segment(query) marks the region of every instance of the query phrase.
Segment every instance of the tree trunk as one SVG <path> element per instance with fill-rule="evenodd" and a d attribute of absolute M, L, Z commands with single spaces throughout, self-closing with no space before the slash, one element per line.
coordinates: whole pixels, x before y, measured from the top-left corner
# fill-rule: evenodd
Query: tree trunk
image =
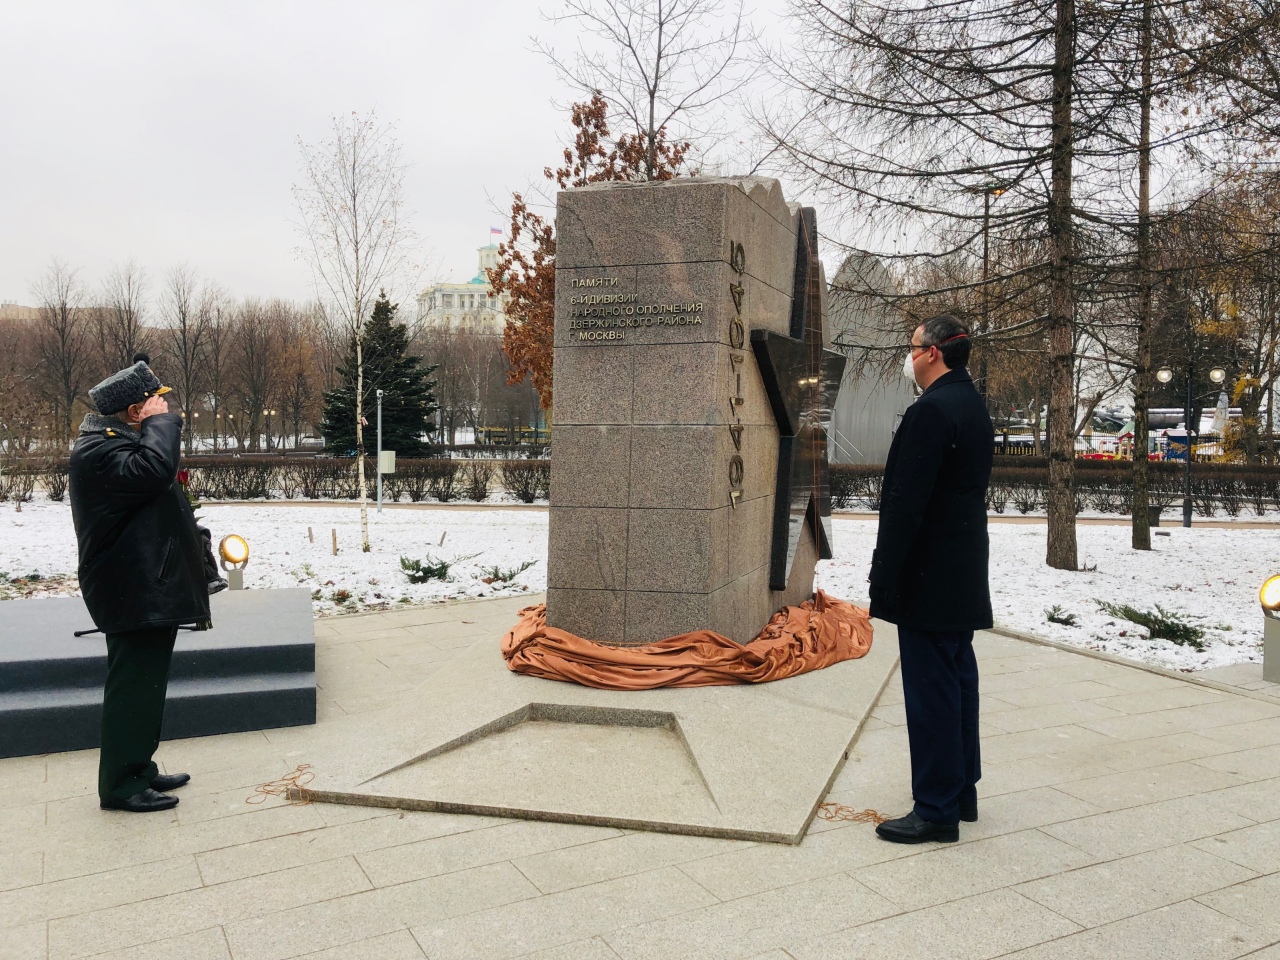
<path fill-rule="evenodd" d="M 1267 391 L 1267 413 L 1268 465 L 1273 466 L 1278 465 L 1274 415 L 1274 397 L 1275 381 L 1273 380 Z"/>
<path fill-rule="evenodd" d="M 1033 455 L 1037 457 L 1042 456 L 1044 452 L 1041 440 L 1041 428 L 1042 422 L 1041 411 L 1042 407 L 1040 395 L 1037 393 L 1033 398 L 1033 414 L 1031 418 L 1033 442 Z"/>
<path fill-rule="evenodd" d="M 1055 569 L 1078 570 L 1074 489 L 1074 361 L 1073 218 L 1072 203 L 1073 139 L 1072 120 L 1075 50 L 1075 0 L 1056 0 L 1055 55 L 1052 71 L 1052 128 L 1050 149 L 1051 179 L 1048 218 L 1050 250 L 1050 291 L 1048 315 L 1050 392 L 1048 408 L 1049 451 L 1049 482 L 1047 498 L 1047 564 Z"/>
<path fill-rule="evenodd" d="M 1261 444 L 1260 439 L 1261 417 L 1261 390 L 1250 386 L 1241 393 L 1239 404 L 1241 415 L 1241 434 L 1246 462 L 1250 464 L 1260 464 Z"/>
<path fill-rule="evenodd" d="M 1140 57 L 1142 77 L 1138 163 L 1139 183 L 1137 234 L 1137 266 L 1139 290 L 1137 339 L 1134 375 L 1134 429 L 1132 471 L 1133 489 L 1131 524 L 1131 545 L 1134 550 L 1151 550 L 1149 509 L 1149 426 L 1148 409 L 1151 369 L 1151 327 L 1153 300 L 1150 206 L 1150 163 L 1151 155 L 1150 126 L 1152 87 L 1152 0 L 1144 0 Z"/>

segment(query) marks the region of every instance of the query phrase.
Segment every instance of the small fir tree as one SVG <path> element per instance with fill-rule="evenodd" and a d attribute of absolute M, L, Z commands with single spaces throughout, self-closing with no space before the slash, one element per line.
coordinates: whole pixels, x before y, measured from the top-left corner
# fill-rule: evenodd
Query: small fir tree
<path fill-rule="evenodd" d="M 367 420 L 366 445 L 372 452 L 376 433 L 377 390 L 382 389 L 382 449 L 395 451 L 401 456 L 421 456 L 430 450 L 423 437 L 435 428 L 433 416 L 438 408 L 430 375 L 436 367 L 422 367 L 421 358 L 410 353 L 406 326 L 394 320 L 398 305 L 393 305 L 382 290 L 364 329 L 363 341 L 364 381 L 363 407 Z M 353 454 L 356 448 L 355 420 L 356 344 L 353 336 L 340 369 L 341 386 L 326 393 L 322 424 L 327 448 L 341 454 Z"/>

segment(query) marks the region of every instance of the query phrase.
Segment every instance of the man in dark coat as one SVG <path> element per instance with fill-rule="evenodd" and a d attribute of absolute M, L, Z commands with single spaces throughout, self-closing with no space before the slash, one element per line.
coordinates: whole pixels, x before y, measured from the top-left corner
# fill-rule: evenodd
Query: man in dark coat
<path fill-rule="evenodd" d="M 99 778 L 100 806 L 142 813 L 173 808 L 179 800 L 164 793 L 189 781 L 187 774 L 161 775 L 152 759 L 159 742 L 170 664 L 178 627 L 208 628 L 211 624 L 202 543 L 189 502 L 176 481 L 180 452 L 182 417 L 168 411 L 164 388 L 145 362 L 139 362 L 96 385 L 89 393 L 98 412 L 86 415 L 70 458 L 69 491 L 79 550 L 79 579 L 85 604 L 96 626 L 106 635 L 108 670 L 104 693 Z"/>
<path fill-rule="evenodd" d="M 881 824 L 876 830 L 883 839 L 904 843 L 958 840 L 958 820 L 977 820 L 976 784 L 980 776 L 978 729 L 978 671 L 972 645 L 974 631 L 993 626 L 989 588 L 986 495 L 992 464 L 994 430 L 984 403 L 966 369 L 970 348 L 969 331 L 954 316 L 942 315 L 927 320 L 914 331 L 904 370 L 924 391 L 904 415 L 893 440 L 885 467 L 877 541 L 870 574 L 871 616 L 896 624 L 911 757 L 914 808 L 907 816 Z"/>

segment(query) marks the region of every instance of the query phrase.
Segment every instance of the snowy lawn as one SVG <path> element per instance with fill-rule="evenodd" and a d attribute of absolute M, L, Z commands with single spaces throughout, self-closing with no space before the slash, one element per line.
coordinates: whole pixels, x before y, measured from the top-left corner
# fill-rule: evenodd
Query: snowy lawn
<path fill-rule="evenodd" d="M 1257 594 L 1265 578 L 1280 572 L 1280 529 L 1164 528 L 1171 536 L 1153 536 L 1152 552 L 1132 551 L 1128 525 L 1077 525 L 1078 556 L 1083 572 L 1058 571 L 1045 566 L 1046 527 L 1042 524 L 989 523 L 991 543 L 990 580 L 995 621 L 998 626 L 1175 669 L 1196 670 L 1243 662 L 1261 662 L 1263 618 Z M 817 585 L 835 595 L 866 602 L 869 559 L 875 543 L 877 523 L 871 520 L 834 520 L 836 560 L 819 563 Z M 1102 611 L 1097 601 L 1129 605 L 1141 611 L 1154 611 L 1156 604 L 1203 631 L 1203 650 L 1147 638 L 1147 629 Z M 1056 605 L 1076 626 L 1049 622 L 1045 613 Z"/>
<path fill-rule="evenodd" d="M 1128 526 L 1078 526 L 1079 556 L 1087 572 L 1054 571 L 1043 565 L 1045 526 L 992 523 L 992 588 L 996 622 L 1001 626 L 1177 669 L 1193 670 L 1261 659 L 1262 618 L 1256 595 L 1264 578 L 1280 571 L 1280 529 L 1167 528 L 1172 536 L 1155 538 L 1151 554 L 1130 551 Z M 247 587 L 307 587 L 319 615 L 453 599 L 520 595 L 546 589 L 546 512 L 540 509 L 388 509 L 380 516 L 370 510 L 371 553 L 360 552 L 358 509 L 351 507 L 279 504 L 203 505 L 198 514 L 217 539 L 232 532 L 245 536 L 252 551 L 245 578 Z M 17 513 L 9 503 L 0 507 L 0 599 L 75 593 L 75 542 L 68 505 L 38 500 Z M 865 604 L 866 577 L 876 533 L 876 520 L 837 518 L 832 522 L 838 559 L 820 563 L 816 585 L 835 595 Z M 1151 611 L 1157 604 L 1204 631 L 1203 650 L 1147 638 L 1147 629 L 1100 610 L 1099 600 Z M 411 584 L 401 568 L 401 556 L 422 561 L 449 561 L 447 579 Z M 1075 627 L 1049 622 L 1045 611 L 1054 606 L 1076 619 Z M 331 531 L 337 529 L 340 553 L 331 555 Z"/>
<path fill-rule="evenodd" d="M 381 515 L 369 507 L 371 552 L 361 552 L 358 508 L 345 506 L 297 506 L 281 503 L 245 505 L 202 504 L 197 511 L 200 522 L 212 531 L 215 546 L 227 534 L 241 534 L 250 544 L 250 559 L 245 572 L 245 587 L 305 587 L 312 591 L 316 614 L 324 615 L 451 599 L 508 596 L 545 590 L 546 512 L 541 510 L 385 509 Z M 20 515 L 7 503 L 0 514 L 0 599 L 75 592 L 76 546 L 69 505 L 38 500 L 25 505 Z M 424 563 L 449 561 L 448 577 L 413 585 L 401 567 L 401 556 Z M 338 555 L 332 553 L 332 531 L 337 530 Z M 530 560 L 537 561 L 522 573 L 513 572 Z M 494 575 L 511 576 L 510 581 L 495 580 Z"/>

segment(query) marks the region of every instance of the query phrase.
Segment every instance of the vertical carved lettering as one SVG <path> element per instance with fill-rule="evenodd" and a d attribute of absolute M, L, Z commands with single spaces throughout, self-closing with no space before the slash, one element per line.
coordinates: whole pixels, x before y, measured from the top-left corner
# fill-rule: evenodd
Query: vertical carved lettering
<path fill-rule="evenodd" d="M 743 495 L 742 488 L 746 464 L 740 455 L 743 429 L 738 409 L 746 402 L 742 395 L 742 380 L 740 366 L 746 358 L 743 354 L 730 353 L 731 371 L 734 376 L 734 393 L 730 398 L 730 411 L 735 421 L 729 427 L 735 450 L 729 464 L 730 503 L 734 509 Z M 736 281 L 730 283 L 729 290 L 735 313 L 729 325 L 729 342 L 732 350 L 742 350 L 745 345 L 745 328 L 741 315 L 745 292 L 743 285 Z M 733 272 L 740 277 L 745 273 L 745 251 L 741 242 L 729 241 L 729 264 Z"/>
<path fill-rule="evenodd" d="M 741 242 L 731 241 L 730 246 L 729 264 L 736 274 L 742 275 L 745 271 L 745 253 L 744 248 Z"/>

